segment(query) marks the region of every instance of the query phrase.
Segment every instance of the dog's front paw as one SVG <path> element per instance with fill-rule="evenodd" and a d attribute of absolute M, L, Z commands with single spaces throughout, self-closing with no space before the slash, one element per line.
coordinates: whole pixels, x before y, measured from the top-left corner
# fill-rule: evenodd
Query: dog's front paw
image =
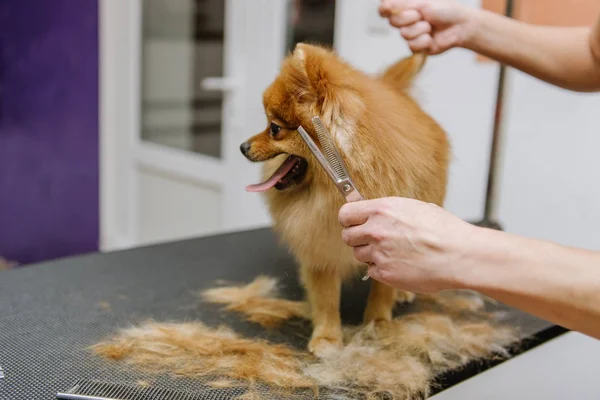
<path fill-rule="evenodd" d="M 315 356 L 319 358 L 325 358 L 339 351 L 343 348 L 343 341 L 341 335 L 338 337 L 316 336 L 310 340 L 308 346 L 308 350 Z"/>
<path fill-rule="evenodd" d="M 391 321 L 392 317 L 392 309 L 384 308 L 367 307 L 365 311 L 363 319 L 366 324 L 373 322 L 378 323 L 380 322 Z"/>
<path fill-rule="evenodd" d="M 396 295 L 396 302 L 402 304 L 409 304 L 413 302 L 415 300 L 416 296 L 414 293 L 401 290 L 397 290 Z"/>

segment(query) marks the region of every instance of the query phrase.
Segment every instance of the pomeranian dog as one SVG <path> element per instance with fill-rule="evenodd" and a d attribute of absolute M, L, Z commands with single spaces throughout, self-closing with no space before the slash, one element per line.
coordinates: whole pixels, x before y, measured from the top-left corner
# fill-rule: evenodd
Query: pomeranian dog
<path fill-rule="evenodd" d="M 254 162 L 263 162 L 264 182 L 248 186 L 245 190 L 264 193 L 273 222 L 273 228 L 291 251 L 300 265 L 300 277 L 311 307 L 312 333 L 308 348 L 314 355 L 321 357 L 343 347 L 340 307 L 341 286 L 345 280 L 366 273 L 366 265 L 355 259 L 352 249 L 343 242 L 337 214 L 345 200 L 330 180 L 297 131 L 300 125 L 318 142 L 310 119 L 318 115 L 330 133 L 359 192 L 366 198 L 399 196 L 417 199 L 443 206 L 446 190 L 449 148 L 446 134 L 438 124 L 422 110 L 409 94 L 410 85 L 427 58 L 419 53 L 403 59 L 391 66 L 379 76 L 370 76 L 352 67 L 329 49 L 318 45 L 299 44 L 284 61 L 279 74 L 264 92 L 263 102 L 267 120 L 266 129 L 243 143 L 239 148 L 246 158 Z M 396 301 L 413 301 L 413 293 L 400 292 L 372 279 L 364 317 L 365 323 L 391 320 Z"/>

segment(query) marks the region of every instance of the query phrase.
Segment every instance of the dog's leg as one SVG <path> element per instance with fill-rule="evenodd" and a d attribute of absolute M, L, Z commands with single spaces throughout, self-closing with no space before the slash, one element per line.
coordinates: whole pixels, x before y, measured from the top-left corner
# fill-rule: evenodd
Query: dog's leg
<path fill-rule="evenodd" d="M 339 274 L 333 269 L 302 268 L 303 280 L 307 293 L 309 302 L 311 307 L 311 315 L 313 327 L 312 337 L 308 345 L 309 351 L 318 357 L 323 357 L 343 347 L 343 342 L 340 312 L 341 278 Z"/>
<path fill-rule="evenodd" d="M 390 321 L 392 318 L 392 312 L 397 299 L 396 289 L 374 280 L 371 283 L 370 291 L 364 315 L 364 322 L 368 323 L 372 321 L 376 322 L 383 321 Z"/>
<path fill-rule="evenodd" d="M 412 303 L 416 297 L 414 293 L 406 291 L 400 290 L 398 289 L 396 292 L 396 302 L 399 303 Z"/>

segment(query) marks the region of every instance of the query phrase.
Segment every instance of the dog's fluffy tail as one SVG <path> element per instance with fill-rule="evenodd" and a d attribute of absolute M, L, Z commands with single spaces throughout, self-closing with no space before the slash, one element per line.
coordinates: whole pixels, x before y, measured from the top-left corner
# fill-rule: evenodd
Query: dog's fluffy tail
<path fill-rule="evenodd" d="M 387 68 L 381 75 L 381 79 L 387 84 L 400 91 L 404 91 L 410 87 L 414 79 L 422 69 L 427 58 L 427 53 L 414 53 L 414 54 L 399 61 Z"/>

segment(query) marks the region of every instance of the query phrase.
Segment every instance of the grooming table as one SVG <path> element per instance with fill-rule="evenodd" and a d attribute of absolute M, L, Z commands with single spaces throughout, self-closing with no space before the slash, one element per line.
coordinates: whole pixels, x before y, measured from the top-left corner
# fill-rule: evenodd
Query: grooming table
<path fill-rule="evenodd" d="M 211 327 L 224 323 L 246 336 L 260 337 L 304 348 L 310 334 L 310 324 L 269 332 L 254 324 L 246 322 L 237 314 L 222 311 L 219 306 L 200 303 L 196 292 L 211 287 L 218 280 L 246 283 L 263 274 L 279 278 L 286 298 L 300 299 L 303 293 L 298 283 L 295 262 L 269 228 L 207 237 L 103 254 L 99 253 L 47 262 L 19 269 L 0 272 L 0 400 L 55 400 L 56 393 L 66 391 L 82 378 L 111 382 L 135 382 L 146 377 L 131 370 L 123 370 L 91 354 L 86 348 L 113 335 L 119 329 L 151 319 L 158 321 L 180 321 L 199 319 Z M 510 323 L 517 325 L 527 337 L 523 349 L 531 348 L 564 333 L 564 329 L 523 313 L 508 309 Z M 350 289 L 345 289 L 342 304 L 342 316 L 346 323 L 360 323 L 370 282 L 359 282 Z M 441 377 L 442 389 L 455 385 L 497 363 L 491 361 L 472 365 Z M 154 385 L 203 393 L 203 386 L 197 381 L 182 379 L 173 380 L 162 375 L 158 380 L 153 377 Z M 201 398 L 224 399 L 243 393 L 231 388 L 227 393 L 211 391 Z M 353 298 L 347 297 L 352 290 Z"/>

